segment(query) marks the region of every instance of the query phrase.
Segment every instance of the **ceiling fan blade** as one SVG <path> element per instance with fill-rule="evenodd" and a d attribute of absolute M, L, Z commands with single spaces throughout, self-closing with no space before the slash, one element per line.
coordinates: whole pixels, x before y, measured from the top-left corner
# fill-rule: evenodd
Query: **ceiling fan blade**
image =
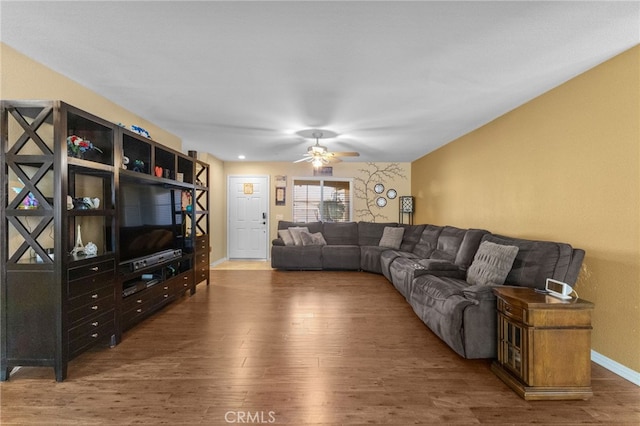
<path fill-rule="evenodd" d="M 331 152 L 327 154 L 331 155 L 333 157 L 356 157 L 360 155 L 358 152 Z"/>
<path fill-rule="evenodd" d="M 308 162 L 312 160 L 312 157 L 304 157 L 306 158 L 302 158 L 293 162 L 293 163 L 297 163 L 301 162 L 306 161 Z"/>

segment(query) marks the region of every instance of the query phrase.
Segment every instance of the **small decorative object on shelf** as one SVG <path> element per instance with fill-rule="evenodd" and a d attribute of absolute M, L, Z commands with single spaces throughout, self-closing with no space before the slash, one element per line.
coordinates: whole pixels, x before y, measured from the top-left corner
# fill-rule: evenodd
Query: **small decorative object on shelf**
<path fill-rule="evenodd" d="M 92 198 L 88 197 L 83 197 L 83 202 L 87 205 L 89 209 L 98 209 L 100 205 L 100 199 L 96 197 Z"/>
<path fill-rule="evenodd" d="M 74 208 L 74 202 L 73 197 L 72 197 L 69 195 L 67 195 L 67 210 L 70 210 Z"/>
<path fill-rule="evenodd" d="M 80 197 L 78 198 L 72 198 L 72 208 L 78 210 L 83 210 L 98 209 L 100 205 L 100 199 L 96 197 L 92 198 L 88 197 Z M 67 206 L 69 209 L 69 204 Z"/>
<path fill-rule="evenodd" d="M 85 253 L 85 248 L 82 242 L 81 233 L 81 227 L 79 224 L 77 227 L 77 233 L 76 242 L 74 247 L 71 252 L 72 255 L 84 255 Z"/>
<path fill-rule="evenodd" d="M 37 209 L 39 205 L 37 198 L 36 198 L 30 191 L 18 207 L 18 209 Z M 21 194 L 22 188 L 12 187 L 13 191 L 17 194 Z"/>
<path fill-rule="evenodd" d="M 123 156 L 122 163 L 122 167 L 123 169 L 127 169 L 127 165 L 128 165 L 130 161 L 128 157 L 127 156 Z"/>
<path fill-rule="evenodd" d="M 92 242 L 90 242 L 84 247 L 84 251 L 85 255 L 89 256 L 93 256 L 97 255 L 98 251 L 98 249 L 96 245 Z"/>
<path fill-rule="evenodd" d="M 139 172 L 145 173 L 145 163 L 141 160 L 134 160 L 133 167 L 132 171 Z"/>
<path fill-rule="evenodd" d="M 183 189 L 181 196 L 181 200 L 182 210 L 185 211 L 192 211 L 188 208 L 190 208 L 192 204 L 192 196 L 190 191 L 184 190 Z"/>
<path fill-rule="evenodd" d="M 77 158 L 83 158 L 86 152 L 94 150 L 102 154 L 102 151 L 91 142 L 87 140 L 75 135 L 67 136 L 67 151 L 70 156 Z"/>
<path fill-rule="evenodd" d="M 133 132 L 138 134 L 147 138 L 151 138 L 151 137 L 148 131 L 141 127 L 135 125 L 131 125 L 131 129 Z"/>

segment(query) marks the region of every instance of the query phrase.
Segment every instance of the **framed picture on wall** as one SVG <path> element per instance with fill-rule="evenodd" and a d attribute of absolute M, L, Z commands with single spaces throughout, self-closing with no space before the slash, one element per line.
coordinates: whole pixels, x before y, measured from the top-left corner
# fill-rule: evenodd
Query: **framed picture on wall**
<path fill-rule="evenodd" d="M 276 187 L 275 192 L 275 205 L 278 206 L 282 206 L 286 205 L 286 188 L 282 187 Z"/>

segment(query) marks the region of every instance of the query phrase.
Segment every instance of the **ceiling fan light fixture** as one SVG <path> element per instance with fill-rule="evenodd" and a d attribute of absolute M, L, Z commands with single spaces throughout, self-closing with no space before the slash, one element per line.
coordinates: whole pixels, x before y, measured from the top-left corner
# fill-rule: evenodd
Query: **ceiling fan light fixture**
<path fill-rule="evenodd" d="M 325 164 L 322 157 L 317 157 L 313 159 L 312 164 L 314 168 L 318 168 L 322 166 Z"/>

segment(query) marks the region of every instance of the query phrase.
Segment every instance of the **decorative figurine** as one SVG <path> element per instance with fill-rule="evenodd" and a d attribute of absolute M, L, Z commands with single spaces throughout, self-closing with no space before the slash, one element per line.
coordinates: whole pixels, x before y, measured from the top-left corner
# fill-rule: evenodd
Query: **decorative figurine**
<path fill-rule="evenodd" d="M 75 245 L 71 252 L 72 255 L 84 255 L 85 253 L 85 248 L 82 242 L 81 233 L 81 226 L 77 224 L 77 236 Z"/>
<path fill-rule="evenodd" d="M 133 171 L 137 172 L 141 172 L 144 173 L 145 171 L 145 164 L 143 161 L 139 160 L 134 160 L 134 162 Z"/>
<path fill-rule="evenodd" d="M 138 134 L 147 138 L 151 138 L 149 132 L 143 128 L 135 125 L 131 125 L 131 129 L 133 132 Z"/>

